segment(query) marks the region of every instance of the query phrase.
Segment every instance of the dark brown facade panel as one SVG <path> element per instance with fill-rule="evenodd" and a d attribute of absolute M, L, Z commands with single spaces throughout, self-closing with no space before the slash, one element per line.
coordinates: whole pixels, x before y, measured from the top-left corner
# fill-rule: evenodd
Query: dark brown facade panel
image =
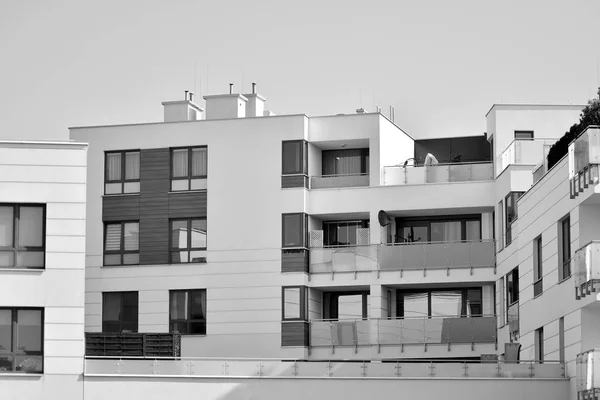
<path fill-rule="evenodd" d="M 169 218 L 178 218 L 207 217 L 207 191 L 201 192 L 193 192 L 169 193 L 168 198 L 168 208 Z"/>
<path fill-rule="evenodd" d="M 127 195 L 125 196 L 122 195 L 118 196 L 104 196 L 102 199 L 102 221 L 115 221 L 138 220 L 140 216 L 140 195 Z"/>
<path fill-rule="evenodd" d="M 299 250 L 282 250 L 282 259 L 281 272 L 301 272 L 308 273 L 309 263 L 309 254 L 308 250 L 301 249 Z"/>
<path fill-rule="evenodd" d="M 167 192 L 163 194 L 157 194 L 153 195 L 147 194 L 142 194 L 140 197 L 140 219 L 149 218 L 165 217 L 166 219 L 168 216 L 168 199 Z"/>
<path fill-rule="evenodd" d="M 283 175 L 281 182 L 282 188 L 296 188 L 301 187 L 308 188 L 308 177 L 304 175 L 288 175 L 290 176 Z"/>
<path fill-rule="evenodd" d="M 281 343 L 282 347 L 289 346 L 301 346 L 305 347 L 309 346 L 309 326 L 308 322 L 304 321 L 293 321 L 287 322 L 283 321 L 281 329 Z"/>
<path fill-rule="evenodd" d="M 140 264 L 146 265 L 151 264 L 167 264 L 169 261 L 169 230 L 168 217 L 166 215 L 156 218 L 144 218 L 140 219 Z"/>

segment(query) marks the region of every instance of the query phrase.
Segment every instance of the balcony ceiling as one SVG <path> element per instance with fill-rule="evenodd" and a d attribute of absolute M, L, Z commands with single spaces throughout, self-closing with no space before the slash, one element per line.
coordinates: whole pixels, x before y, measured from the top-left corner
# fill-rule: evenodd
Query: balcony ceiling
<path fill-rule="evenodd" d="M 365 220 L 363 219 L 369 220 L 370 217 L 368 212 L 355 212 L 353 213 L 344 213 L 318 214 L 311 214 L 311 217 L 314 217 L 319 220 L 324 221 L 338 221 L 361 220 Z"/>
<path fill-rule="evenodd" d="M 341 140 L 332 141 L 310 142 L 322 150 L 335 150 L 348 149 L 365 148 L 369 148 L 369 139 L 363 139 Z M 343 148 L 342 145 L 346 145 Z"/>

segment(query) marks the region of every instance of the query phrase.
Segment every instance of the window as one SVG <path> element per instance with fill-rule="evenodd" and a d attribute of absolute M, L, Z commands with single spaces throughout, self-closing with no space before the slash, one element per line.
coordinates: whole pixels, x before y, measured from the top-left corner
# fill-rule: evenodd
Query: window
<path fill-rule="evenodd" d="M 44 268 L 45 264 L 45 219 L 46 209 L 44 205 L 26 204 L 0 204 L 0 268 Z"/>
<path fill-rule="evenodd" d="M 328 150 L 322 150 L 322 173 L 324 176 L 331 175 L 344 175 L 365 174 L 369 174 L 369 151 L 368 147 L 363 149 Z"/>
<path fill-rule="evenodd" d="M 194 290 L 170 290 L 170 332 L 193 335 L 206 335 L 206 289 L 198 289 Z"/>
<path fill-rule="evenodd" d="M 12 372 L 29 373 L 43 373 L 43 328 L 44 322 L 43 309 L 25 308 L 0 308 L 0 373 Z"/>
<path fill-rule="evenodd" d="M 105 152 L 105 194 L 113 194 L 140 193 L 140 151 L 118 151 L 114 152 Z"/>
<path fill-rule="evenodd" d="M 481 241 L 481 215 L 466 215 L 464 216 L 447 216 L 431 218 L 415 218 L 397 219 L 397 242 L 444 242 L 467 241 Z"/>
<path fill-rule="evenodd" d="M 293 247 L 306 247 L 307 243 L 307 214 L 301 213 L 292 213 L 290 214 L 282 214 L 282 247 L 286 248 Z"/>
<path fill-rule="evenodd" d="M 533 140 L 534 136 L 534 131 L 527 131 L 519 130 L 515 130 L 514 133 L 515 139 L 518 140 Z"/>
<path fill-rule="evenodd" d="M 497 236 L 498 250 L 499 251 L 503 250 L 504 246 L 504 227 L 503 229 L 504 221 L 503 202 L 501 199 L 497 207 L 498 208 L 497 212 L 498 220 L 498 232 Z"/>
<path fill-rule="evenodd" d="M 177 191 L 202 190 L 207 189 L 207 146 L 195 147 L 177 148 L 171 149 L 171 191 Z"/>
<path fill-rule="evenodd" d="M 540 295 L 543 291 L 543 269 L 542 246 L 542 235 L 533 240 L 534 250 L 534 297 Z"/>
<path fill-rule="evenodd" d="M 512 224 L 518 217 L 518 213 L 517 200 L 522 196 L 524 192 L 511 192 L 506 196 L 505 201 L 505 214 L 506 220 L 505 224 L 506 230 L 506 247 L 512 242 Z"/>
<path fill-rule="evenodd" d="M 560 317 L 562 318 L 559 318 L 559 360 L 561 363 L 565 362 L 565 334 L 564 321 L 564 317 Z"/>
<path fill-rule="evenodd" d="M 282 321 L 299 320 L 305 321 L 308 317 L 308 312 L 307 289 L 305 286 L 296 286 L 292 287 L 282 287 Z"/>
<path fill-rule="evenodd" d="M 519 300 L 519 275 L 518 266 L 506 275 L 506 288 L 507 294 L 506 298 L 508 307 L 515 303 Z"/>
<path fill-rule="evenodd" d="M 206 218 L 190 218 L 188 219 L 179 219 L 170 221 L 171 241 L 170 252 L 171 263 L 206 263 L 207 235 L 207 223 Z"/>
<path fill-rule="evenodd" d="M 369 298 L 369 292 L 326 292 L 323 296 L 323 313 L 324 319 L 342 320 L 363 319 L 368 318 Z"/>
<path fill-rule="evenodd" d="M 308 142 L 301 140 L 296 140 L 292 141 L 282 141 L 282 175 L 295 175 L 299 174 L 308 175 Z"/>
<path fill-rule="evenodd" d="M 535 361 L 541 363 L 543 363 L 544 357 L 544 340 L 543 327 L 540 328 L 535 330 L 534 342 L 535 352 Z"/>
<path fill-rule="evenodd" d="M 104 266 L 119 265 L 135 265 L 139 264 L 139 222 L 127 222 L 105 223 L 104 246 Z"/>
<path fill-rule="evenodd" d="M 571 250 L 570 227 L 570 217 L 568 216 L 561 220 L 558 224 L 559 256 L 559 281 L 566 279 L 571 275 L 570 263 L 571 257 Z"/>
<path fill-rule="evenodd" d="M 109 333 L 134 333 L 138 332 L 138 292 L 103 292 L 102 315 L 102 331 Z"/>
<path fill-rule="evenodd" d="M 500 318 L 499 323 L 499 327 L 503 327 L 506 323 L 507 315 L 505 311 L 506 306 L 505 295 L 506 294 L 505 287 L 505 277 L 503 276 L 497 281 L 498 287 L 497 292 L 499 297 L 498 306 L 498 314 Z"/>
<path fill-rule="evenodd" d="M 483 313 L 482 292 L 482 288 L 473 288 L 463 289 L 458 289 L 423 290 L 417 291 L 398 291 L 398 298 L 397 313 L 398 317 L 446 317 L 469 316 L 481 316 Z"/>
<path fill-rule="evenodd" d="M 363 220 L 359 221 L 349 221 L 323 222 L 324 246 L 355 246 L 359 243 L 358 233 L 358 229 L 363 228 L 369 228 L 369 220 Z"/>

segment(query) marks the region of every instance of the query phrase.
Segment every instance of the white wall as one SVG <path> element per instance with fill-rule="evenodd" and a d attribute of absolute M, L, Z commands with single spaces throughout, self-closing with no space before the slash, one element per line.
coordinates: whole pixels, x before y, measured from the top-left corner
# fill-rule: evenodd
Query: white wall
<path fill-rule="evenodd" d="M 379 181 L 382 186 L 384 181 L 383 174 L 383 167 L 402 164 L 410 158 L 414 157 L 414 140 L 386 118 L 379 114 L 380 133 L 379 140 L 379 168 L 380 174 Z"/>

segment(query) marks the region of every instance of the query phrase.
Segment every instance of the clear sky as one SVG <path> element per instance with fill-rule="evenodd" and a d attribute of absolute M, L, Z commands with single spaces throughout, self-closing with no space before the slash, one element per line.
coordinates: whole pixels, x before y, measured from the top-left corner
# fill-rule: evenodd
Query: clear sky
<path fill-rule="evenodd" d="M 278 114 L 301 113 L 316 115 L 351 113 L 361 106 L 372 112 L 378 104 L 387 115 L 390 104 L 396 108 L 396 123 L 416 138 L 425 137 L 480 134 L 485 131 L 485 114 L 493 103 L 543 103 L 582 104 L 597 93 L 600 52 L 598 21 L 600 0 L 451 0 L 402 0 L 382 1 L 326 0 L 280 1 L 88 0 L 0 0 L 0 138 L 21 139 L 67 139 L 69 126 L 149 122 L 162 120 L 162 101 L 182 99 L 186 88 L 199 95 L 227 93 L 229 81 L 235 83 L 234 92 L 248 92 L 253 81 L 258 83 L 258 91 L 267 98 L 267 107 Z"/>

